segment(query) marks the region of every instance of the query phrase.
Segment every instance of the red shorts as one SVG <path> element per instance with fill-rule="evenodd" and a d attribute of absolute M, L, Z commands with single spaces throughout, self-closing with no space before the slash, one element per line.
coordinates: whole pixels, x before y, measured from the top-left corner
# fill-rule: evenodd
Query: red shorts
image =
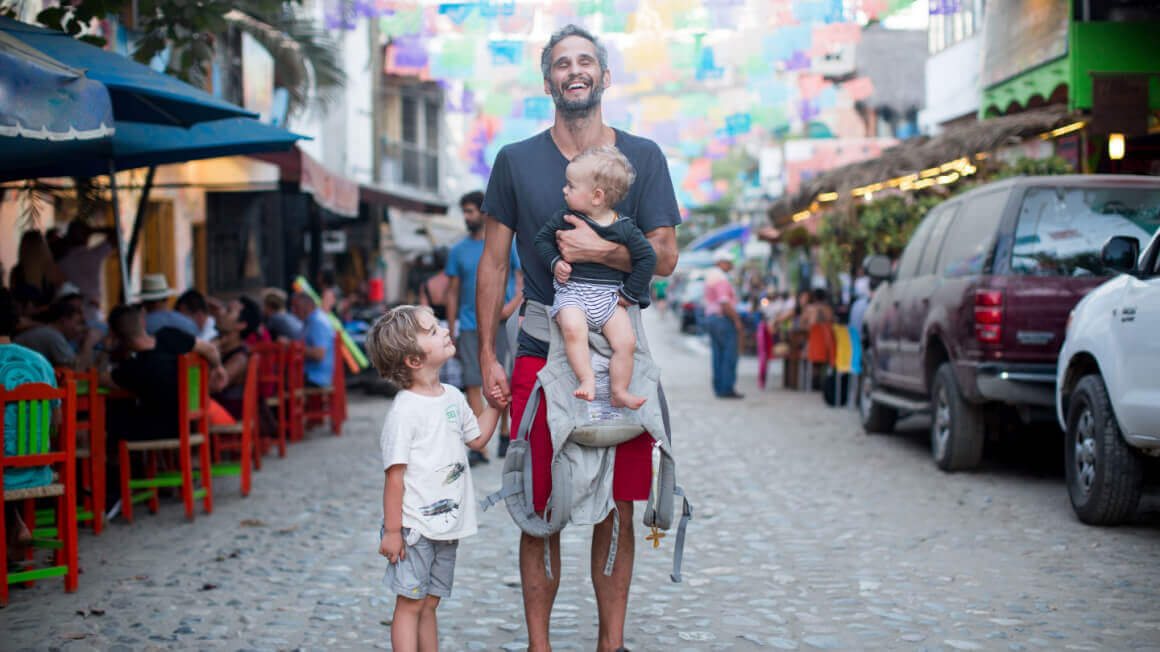
<path fill-rule="evenodd" d="M 613 496 L 615 500 L 626 501 L 648 500 L 651 477 L 651 455 L 652 437 L 646 432 L 637 437 L 617 446 L 613 482 Z M 538 511 L 545 509 L 551 489 L 551 472 L 552 450 L 551 439 L 546 420 L 546 404 L 541 400 L 538 411 L 528 436 L 532 464 L 534 509 Z M 511 408 L 511 423 L 518 426 L 521 420 L 538 372 L 546 363 L 545 359 L 526 355 L 515 358 L 511 382 L 512 399 Z"/>

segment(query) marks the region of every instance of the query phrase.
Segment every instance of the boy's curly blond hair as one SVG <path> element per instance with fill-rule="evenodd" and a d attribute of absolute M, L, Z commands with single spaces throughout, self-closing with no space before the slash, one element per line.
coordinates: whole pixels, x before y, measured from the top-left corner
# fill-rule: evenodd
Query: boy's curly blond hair
<path fill-rule="evenodd" d="M 402 389 L 408 388 L 412 383 L 412 371 L 407 365 L 408 358 L 417 357 L 421 362 L 425 357 L 417 338 L 420 331 L 419 314 L 424 313 L 434 316 L 430 307 L 414 305 L 401 305 L 389 310 L 374 323 L 366 338 L 366 348 L 370 359 L 380 376 Z"/>
<path fill-rule="evenodd" d="M 631 184 L 635 181 L 636 173 L 631 163 L 619 149 L 611 145 L 603 145 L 588 148 L 574 158 L 571 163 L 579 162 L 587 159 L 593 159 L 593 174 L 594 186 L 604 191 L 607 206 L 610 208 L 622 200 L 628 193 Z"/>

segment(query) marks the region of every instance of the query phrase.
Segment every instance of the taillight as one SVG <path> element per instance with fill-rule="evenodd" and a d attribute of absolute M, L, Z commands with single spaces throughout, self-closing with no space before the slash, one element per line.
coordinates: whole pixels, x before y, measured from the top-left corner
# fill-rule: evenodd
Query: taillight
<path fill-rule="evenodd" d="M 976 336 L 979 341 L 985 343 L 995 343 L 1000 341 L 1003 316 L 1003 292 L 999 290 L 976 290 L 975 296 L 974 319 Z"/>

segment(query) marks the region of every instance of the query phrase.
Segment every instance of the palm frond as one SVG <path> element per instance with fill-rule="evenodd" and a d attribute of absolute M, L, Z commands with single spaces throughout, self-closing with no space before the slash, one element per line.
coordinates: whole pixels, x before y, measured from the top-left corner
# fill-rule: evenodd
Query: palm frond
<path fill-rule="evenodd" d="M 318 108 L 324 108 L 335 99 L 336 93 L 345 83 L 345 75 L 342 68 L 338 46 L 325 30 L 318 26 L 313 19 L 295 17 L 291 11 L 286 10 L 262 20 L 235 8 L 224 15 L 225 19 L 260 43 L 274 58 L 276 83 L 288 90 L 293 106 L 304 108 L 312 97 Z"/>

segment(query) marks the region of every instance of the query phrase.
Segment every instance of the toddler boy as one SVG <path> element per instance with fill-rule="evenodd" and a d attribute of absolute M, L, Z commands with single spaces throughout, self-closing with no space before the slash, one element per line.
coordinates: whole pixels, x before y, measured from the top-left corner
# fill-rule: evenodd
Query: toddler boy
<path fill-rule="evenodd" d="M 366 340 L 369 356 L 380 375 L 400 388 L 380 434 L 385 477 L 383 496 L 384 523 L 378 552 L 390 560 L 383 582 L 397 597 L 390 633 L 393 650 L 437 650 L 436 608 L 441 598 L 450 595 L 458 540 L 476 533 L 475 496 L 464 443 L 473 450 L 482 450 L 493 434 L 501 412 L 489 404 L 477 420 L 461 391 L 439 381 L 439 368 L 456 354 L 448 329 L 440 326 L 429 308 L 421 306 L 399 306 L 387 312 L 374 324 Z"/>
<path fill-rule="evenodd" d="M 639 298 L 645 296 L 658 259 L 646 237 L 631 218 L 620 214 L 612 207 L 626 196 L 636 174 L 626 157 L 615 146 L 598 146 L 586 150 L 574 158 L 565 169 L 566 183 L 563 192 L 568 210 L 557 213 L 538 232 L 535 242 L 537 252 L 553 273 L 555 298 L 549 314 L 561 328 L 568 361 L 580 383 L 574 395 L 589 401 L 595 399 L 595 378 L 588 347 L 588 330 L 602 332 L 613 351 L 609 364 L 610 404 L 615 407 L 641 408 L 646 398 L 629 393 L 628 388 L 632 373 L 635 335 L 625 307 L 639 303 Z M 556 231 L 573 228 L 563 217 L 569 213 L 580 217 L 603 239 L 627 246 L 633 266 L 629 274 L 599 263 L 570 264 L 563 259 L 556 243 Z"/>

